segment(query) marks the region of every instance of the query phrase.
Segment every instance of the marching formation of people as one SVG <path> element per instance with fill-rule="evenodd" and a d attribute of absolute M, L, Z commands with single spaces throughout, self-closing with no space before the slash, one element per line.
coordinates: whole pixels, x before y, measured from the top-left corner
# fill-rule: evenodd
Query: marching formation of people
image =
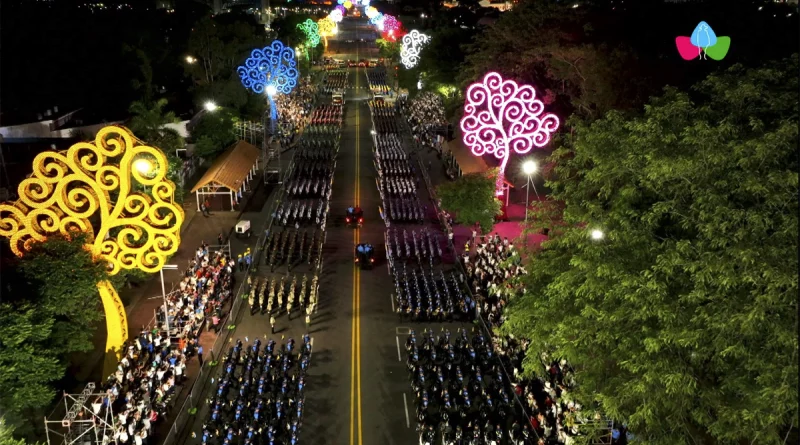
<path fill-rule="evenodd" d="M 382 134 L 395 134 L 399 133 L 399 126 L 397 120 L 397 113 L 395 107 L 390 105 L 383 101 L 375 100 L 370 100 L 369 105 L 371 113 L 373 125 L 377 133 Z"/>
<path fill-rule="evenodd" d="M 264 245 L 265 263 L 269 266 L 271 272 L 283 265 L 287 265 L 287 272 L 291 271 L 294 266 L 305 263 L 310 265 L 314 262 L 318 262 L 321 257 L 322 246 L 324 241 L 324 233 L 315 228 L 310 231 L 306 230 L 286 229 L 279 232 L 274 231 L 270 233 Z"/>
<path fill-rule="evenodd" d="M 440 442 L 445 445 L 498 445 L 502 444 L 525 445 L 540 444 L 533 426 L 515 401 L 513 388 L 496 357 L 491 343 L 479 330 L 470 340 L 467 330 L 460 328 L 453 339 L 448 329 L 436 337 L 432 330 L 426 329 L 418 340 L 413 329 L 406 342 L 407 366 L 412 388 L 416 397 L 416 414 L 421 445 L 433 445 Z"/>
<path fill-rule="evenodd" d="M 415 321 L 451 321 L 455 320 L 468 321 L 473 320 L 475 314 L 474 303 L 467 293 L 463 291 L 459 273 L 453 272 L 446 273 L 442 270 L 436 270 L 431 266 L 418 266 L 402 263 L 402 268 L 396 264 L 392 265 L 395 290 L 396 310 L 401 317 Z"/>
<path fill-rule="evenodd" d="M 440 233 L 434 231 L 427 227 L 423 227 L 417 235 L 417 231 L 412 229 L 409 235 L 408 229 L 402 229 L 402 236 L 399 229 L 388 229 L 385 234 L 385 238 L 388 259 L 389 258 L 392 265 L 395 261 L 414 262 L 419 265 L 429 264 L 432 268 L 435 263 L 441 262 L 443 252 L 441 246 L 443 241 Z"/>
<path fill-rule="evenodd" d="M 280 445 L 297 444 L 303 418 L 305 385 L 312 352 L 311 338 L 306 334 L 298 346 L 292 338 L 282 345 L 270 339 L 261 351 L 261 339 L 256 339 L 250 344 L 245 344 L 239 339 L 228 351 L 223 359 L 209 414 L 202 431 L 202 443 L 217 445 L 257 445 L 261 444 Z"/>
<path fill-rule="evenodd" d="M 210 253 L 208 245 L 204 243 L 197 250 L 195 256 L 190 262 L 178 289 L 168 294 L 166 299 L 167 315 L 166 324 L 162 305 L 157 309 L 156 320 L 158 329 L 166 331 L 168 325 L 171 337 L 198 336 L 204 320 L 209 322 L 209 328 L 218 331 L 220 322 L 224 314 L 224 307 L 232 298 L 234 279 L 233 272 L 236 265 L 226 252 L 219 251 Z M 244 262 L 244 258 L 241 254 L 238 259 L 241 269 Z"/>
<path fill-rule="evenodd" d="M 274 216 L 282 226 L 293 226 L 298 230 L 301 226 L 312 225 L 324 231 L 329 210 L 333 176 L 341 135 L 342 105 L 323 105 L 313 112 L 311 122 L 303 135 L 293 158 L 292 167 L 287 179 L 284 196 L 279 205 Z"/>
<path fill-rule="evenodd" d="M 406 117 L 416 144 L 421 147 L 425 147 L 436 151 L 442 153 L 441 145 L 445 139 L 436 131 L 447 127 L 448 122 L 445 116 L 444 104 L 441 96 L 433 92 L 423 92 L 410 101 L 404 98 L 397 101 L 398 106 Z"/>
<path fill-rule="evenodd" d="M 343 106 L 328 104 L 323 104 L 314 109 L 312 115 L 311 122 L 320 125 L 337 125 L 341 127 L 343 123 Z"/>
<path fill-rule="evenodd" d="M 286 275 L 276 276 L 269 278 L 257 278 L 251 283 L 248 301 L 252 315 L 257 313 L 269 315 L 274 334 L 274 316 L 279 316 L 285 310 L 290 322 L 295 309 L 306 316 L 306 323 L 310 325 L 310 317 L 318 303 L 319 276 L 317 271 L 311 275 L 305 274 L 298 280 L 297 274 L 290 276 Z"/>
<path fill-rule="evenodd" d="M 189 342 L 185 347 L 174 348 L 166 334 L 143 329 L 141 333 L 124 346 L 123 355 L 114 374 L 108 377 L 103 387 L 104 397 L 99 397 L 92 402 L 92 408 L 95 416 L 102 418 L 102 411 L 111 407 L 116 419 L 113 439 L 116 443 L 141 445 L 147 443 L 156 422 L 167 414 L 168 408 L 176 395 L 176 388 L 184 379 L 188 352 L 197 349 L 197 337 L 189 336 L 180 343 Z"/>
<path fill-rule="evenodd" d="M 366 70 L 366 73 L 370 89 L 373 94 L 388 94 L 390 91 L 388 75 L 385 67 L 380 66 L 375 68 Z"/>
<path fill-rule="evenodd" d="M 388 227 L 392 222 L 415 223 L 423 224 L 425 210 L 417 194 L 419 180 L 402 145 L 398 132 L 396 112 L 393 108 L 380 101 L 370 101 L 370 107 L 375 134 L 375 164 L 379 175 L 378 187 L 383 205 L 383 217 Z"/>
<path fill-rule="evenodd" d="M 341 69 L 327 69 L 323 83 L 323 92 L 330 93 L 343 90 L 348 87 L 348 71 Z"/>

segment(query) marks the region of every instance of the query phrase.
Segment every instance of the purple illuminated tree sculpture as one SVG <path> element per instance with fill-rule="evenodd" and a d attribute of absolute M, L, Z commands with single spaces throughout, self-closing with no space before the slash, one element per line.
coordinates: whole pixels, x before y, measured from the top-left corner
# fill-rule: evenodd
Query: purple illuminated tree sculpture
<path fill-rule="evenodd" d="M 481 82 L 474 83 L 467 89 L 464 108 L 464 116 L 460 123 L 464 142 L 476 156 L 482 156 L 487 153 L 492 154 L 501 161 L 496 183 L 496 194 L 502 194 L 505 170 L 512 150 L 519 154 L 526 154 L 535 147 L 544 147 L 550 140 L 559 125 L 559 119 L 553 114 L 544 112 L 544 103 L 536 99 L 535 89 L 529 85 L 519 85 L 512 80 L 504 80 L 497 72 L 488 72 Z"/>

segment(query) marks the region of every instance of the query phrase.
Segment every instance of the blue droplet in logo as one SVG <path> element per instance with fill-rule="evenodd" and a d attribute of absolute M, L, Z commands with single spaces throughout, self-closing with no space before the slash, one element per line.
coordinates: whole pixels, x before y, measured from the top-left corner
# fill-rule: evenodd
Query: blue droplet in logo
<path fill-rule="evenodd" d="M 705 21 L 701 21 L 692 33 L 690 41 L 694 45 L 701 48 L 707 48 L 713 46 L 717 43 L 717 36 L 711 27 Z"/>

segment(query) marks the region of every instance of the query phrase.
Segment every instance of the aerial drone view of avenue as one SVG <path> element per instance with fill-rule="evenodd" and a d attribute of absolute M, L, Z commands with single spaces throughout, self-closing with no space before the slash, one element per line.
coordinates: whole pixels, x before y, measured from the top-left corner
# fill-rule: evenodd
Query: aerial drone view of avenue
<path fill-rule="evenodd" d="M 650 445 L 800 444 L 798 409 L 798 75 L 800 71 L 797 1 L 423 0 L 47 0 L 4 0 L 0 15 L 3 58 L 0 92 L 0 445 Z"/>

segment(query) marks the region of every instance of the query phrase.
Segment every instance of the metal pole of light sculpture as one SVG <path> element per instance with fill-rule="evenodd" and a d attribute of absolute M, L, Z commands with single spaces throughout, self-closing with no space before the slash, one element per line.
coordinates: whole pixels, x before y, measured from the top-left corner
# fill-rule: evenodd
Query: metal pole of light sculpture
<path fill-rule="evenodd" d="M 535 147 L 544 147 L 559 126 L 559 118 L 553 114 L 544 112 L 544 103 L 537 99 L 534 88 L 529 85 L 519 85 L 512 80 L 504 80 L 501 75 L 495 72 L 489 72 L 482 80 L 471 85 L 466 92 L 464 111 L 464 116 L 460 122 L 465 145 L 471 148 L 472 153 L 477 156 L 492 154 L 501 161 L 496 183 L 496 195 L 503 195 L 504 174 L 512 150 L 519 154 L 525 154 Z"/>
<path fill-rule="evenodd" d="M 430 37 L 422 33 L 417 30 L 413 30 L 402 38 L 402 45 L 400 55 L 402 64 L 408 69 L 415 67 L 419 61 L 419 55 L 424 44 L 429 43 Z"/>
<path fill-rule="evenodd" d="M 270 131 L 274 136 L 277 117 L 277 108 L 274 97 L 278 94 L 290 94 L 297 84 L 298 72 L 294 49 L 286 46 L 281 41 L 275 40 L 268 47 L 253 50 L 250 57 L 246 60 L 243 66 L 238 67 L 237 71 L 244 87 L 258 94 L 266 94 L 271 118 Z"/>
<path fill-rule="evenodd" d="M 174 201 L 175 184 L 165 178 L 169 167 L 166 155 L 160 149 L 143 144 L 126 128 L 110 125 L 99 130 L 93 143 L 80 141 L 63 152 L 48 151 L 38 154 L 33 161 L 33 174 L 21 182 L 18 188 L 19 199 L 12 203 L 0 203 L 0 235 L 9 238 L 12 252 L 22 258 L 35 244 L 59 233 L 67 237 L 75 233 L 87 234 L 87 242 L 84 247 L 94 259 L 106 263 L 109 277 L 115 275 L 123 269 L 137 269 L 150 273 L 159 272 L 169 256 L 176 252 L 180 243 L 180 229 L 184 219 L 183 208 Z M 104 309 L 107 329 L 106 354 L 103 373 L 108 376 L 113 372 L 128 336 L 128 324 L 125 309 L 110 280 L 101 280 L 97 285 Z M 150 188 L 148 193 L 134 191 L 135 182 Z"/>

